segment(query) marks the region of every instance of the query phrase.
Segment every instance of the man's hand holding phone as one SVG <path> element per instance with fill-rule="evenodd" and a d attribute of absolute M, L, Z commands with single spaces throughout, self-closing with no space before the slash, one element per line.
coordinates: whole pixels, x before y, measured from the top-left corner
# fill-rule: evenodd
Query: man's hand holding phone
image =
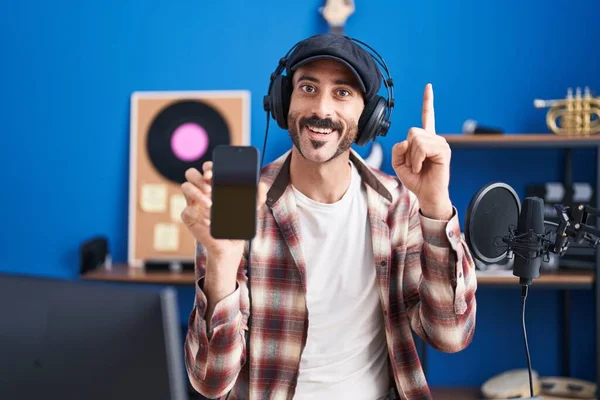
<path fill-rule="evenodd" d="M 188 169 L 185 174 L 186 181 L 182 184 L 181 188 L 187 204 L 181 215 L 182 220 L 195 239 L 206 248 L 207 260 L 205 279 L 205 289 L 209 302 L 209 312 L 211 316 L 215 304 L 235 290 L 238 267 L 243 253 L 244 245 L 244 240 L 217 239 L 213 238 L 210 231 L 211 218 L 212 196 L 213 163 L 209 161 L 202 164 L 203 173 L 194 168 Z M 257 209 L 260 209 L 266 200 L 267 187 L 263 182 L 258 185 Z"/>
<path fill-rule="evenodd" d="M 243 251 L 244 241 L 240 240 L 214 239 L 210 233 L 210 223 L 212 200 L 212 174 L 213 164 L 210 160 L 203 164 L 203 174 L 195 168 L 188 169 L 185 174 L 186 181 L 182 185 L 182 192 L 186 199 L 187 205 L 181 214 L 181 218 L 196 240 L 206 247 L 207 253 L 216 258 L 235 256 L 240 259 Z M 260 183 L 258 189 L 258 194 L 257 209 L 260 209 L 266 200 L 267 187 L 264 183 Z"/>

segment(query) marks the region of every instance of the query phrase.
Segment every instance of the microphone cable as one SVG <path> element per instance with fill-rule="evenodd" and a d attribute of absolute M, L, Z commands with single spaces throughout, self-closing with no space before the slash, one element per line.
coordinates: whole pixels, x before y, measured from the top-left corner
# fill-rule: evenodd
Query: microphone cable
<path fill-rule="evenodd" d="M 525 318 L 526 312 L 526 302 L 528 294 L 529 288 L 529 284 L 521 284 L 522 310 L 522 329 L 528 369 L 529 385 L 530 396 L 533 400 L 534 396 L 534 393 L 532 371 L 531 360 L 529 348 L 527 335 Z M 547 239 L 550 235 L 550 231 L 545 232 L 547 233 L 538 236 L 538 238 L 542 240 L 542 248 L 544 250 L 547 245 L 551 244 L 551 241 Z M 547 224 L 559 227 L 558 224 L 549 221 L 545 222 Z M 522 255 L 515 251 L 515 254 L 522 256 Z M 522 249 L 524 248 L 521 246 L 516 246 Z"/>
<path fill-rule="evenodd" d="M 532 374 L 531 361 L 528 343 L 526 327 L 525 319 L 526 301 L 528 293 L 529 285 L 521 285 L 522 309 L 522 328 L 525 348 L 526 354 L 528 371 L 529 379 L 530 397 L 534 399 L 533 381 Z"/>
<path fill-rule="evenodd" d="M 523 239 L 528 233 L 516 234 L 511 233 L 508 237 L 500 237 L 506 245 L 506 249 L 512 252 L 515 255 L 527 259 L 532 258 L 527 253 L 532 251 L 536 251 L 536 257 L 541 257 L 548 252 L 548 246 L 552 243 L 549 239 L 549 231 L 543 234 L 534 234 L 540 242 L 535 246 Z M 528 295 L 530 283 L 521 283 L 521 289 L 522 307 L 521 311 L 522 331 L 527 363 L 530 398 L 534 398 L 533 378 L 531 360 L 526 327 L 526 303 Z M 497 243 L 496 247 L 500 247 Z"/>

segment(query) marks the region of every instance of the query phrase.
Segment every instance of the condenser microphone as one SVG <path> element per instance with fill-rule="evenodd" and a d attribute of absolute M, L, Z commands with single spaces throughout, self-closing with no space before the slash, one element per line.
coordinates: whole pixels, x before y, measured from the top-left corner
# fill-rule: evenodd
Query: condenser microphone
<path fill-rule="evenodd" d="M 518 196 L 512 187 L 504 183 L 494 182 L 482 187 L 472 199 L 466 213 L 465 238 L 473 257 L 485 264 L 492 264 L 508 258 L 513 260 L 512 270 L 514 276 L 520 278 L 521 285 L 531 285 L 533 279 L 539 278 L 542 257 L 548 258 L 552 243 L 547 239 L 544 231 L 545 227 L 544 214 L 544 200 L 538 197 L 527 197 L 521 206 Z"/>
<path fill-rule="evenodd" d="M 539 278 L 542 257 L 547 250 L 547 244 L 544 233 L 544 204 L 543 199 L 536 197 L 528 197 L 524 200 L 518 220 L 517 229 L 513 238 L 510 238 L 508 244 L 513 252 L 515 257 L 514 261 L 513 274 L 520 278 L 520 285 L 531 285 L 533 279 Z"/>

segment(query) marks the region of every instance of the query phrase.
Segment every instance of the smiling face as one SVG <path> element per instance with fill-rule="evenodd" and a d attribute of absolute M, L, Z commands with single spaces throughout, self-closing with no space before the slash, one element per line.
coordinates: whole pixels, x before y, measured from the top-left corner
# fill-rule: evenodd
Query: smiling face
<path fill-rule="evenodd" d="M 349 150 L 358 133 L 358 122 L 364 106 L 363 96 L 355 77 L 346 66 L 336 60 L 318 60 L 305 64 L 296 70 L 293 77 L 293 87 L 288 118 L 288 129 L 292 140 L 298 152 L 306 159 L 316 163 L 328 162 Z"/>

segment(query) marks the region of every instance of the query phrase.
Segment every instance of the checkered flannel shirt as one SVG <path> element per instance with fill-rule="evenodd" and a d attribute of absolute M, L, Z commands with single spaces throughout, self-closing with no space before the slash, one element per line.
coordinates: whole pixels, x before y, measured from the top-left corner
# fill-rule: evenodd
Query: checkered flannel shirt
<path fill-rule="evenodd" d="M 251 280 L 252 308 L 250 354 L 248 359 L 245 339 L 248 328 L 249 304 L 245 270 L 247 264 L 248 244 L 239 267 L 236 290 L 217 304 L 210 323 L 206 322 L 207 300 L 203 287 L 206 258 L 205 249 L 199 244 L 196 249 L 195 298 L 185 342 L 185 362 L 190 382 L 197 391 L 209 398 L 225 398 L 231 390 L 229 400 L 248 399 L 248 383 L 252 392 L 252 399 L 293 399 L 302 351 L 307 338 L 308 316 L 306 305 L 305 263 L 300 246 L 302 240 L 295 200 L 289 180 L 290 151 L 261 171 L 261 180 L 270 185 L 266 204 L 259 210 L 257 234 L 251 245 Z M 355 151 L 351 150 L 350 159 L 358 169 L 366 189 L 368 201 L 368 216 L 372 237 L 377 283 L 384 319 L 391 378 L 401 399 L 430 399 L 431 395 L 418 355 L 412 332 L 416 333 L 435 349 L 444 352 L 457 352 L 468 346 L 474 334 L 476 315 L 476 278 L 473 260 L 461 235 L 457 210 L 449 221 L 432 220 L 421 214 L 416 197 L 394 177 L 369 167 Z"/>

